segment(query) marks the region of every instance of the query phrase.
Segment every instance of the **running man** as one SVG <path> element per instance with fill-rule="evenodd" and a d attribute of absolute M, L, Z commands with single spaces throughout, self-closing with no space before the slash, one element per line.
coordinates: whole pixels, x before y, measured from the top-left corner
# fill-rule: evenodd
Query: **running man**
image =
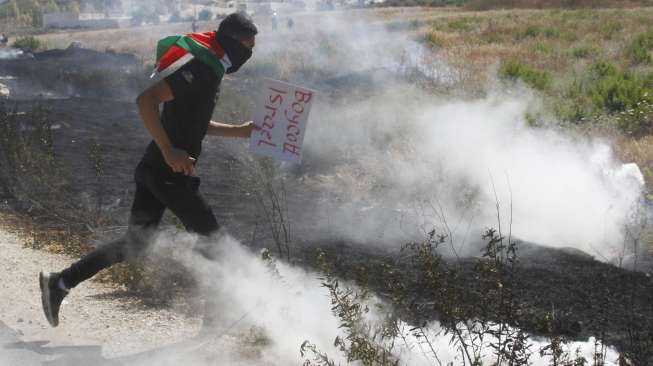
<path fill-rule="evenodd" d="M 254 125 L 251 121 L 238 125 L 232 125 L 211 121 L 223 74 L 236 72 L 251 56 L 258 30 L 250 17 L 243 13 L 234 13 L 222 20 L 217 31 L 169 37 L 160 41 L 157 48 L 157 70 L 161 71 L 188 53 L 192 54 L 193 58 L 173 73 L 147 89 L 138 96 L 137 101 L 140 117 L 153 139 L 135 170 L 136 190 L 130 214 L 128 231 L 124 237 L 99 247 L 60 272 L 40 273 L 39 277 L 44 313 L 50 324 L 55 328 L 59 322 L 59 311 L 62 301 L 69 291 L 101 270 L 138 255 L 146 246 L 151 235 L 158 226 L 166 207 L 179 218 L 187 231 L 206 236 L 216 233 L 220 227 L 211 209 L 198 190 L 200 179 L 193 174 L 195 165 L 200 155 L 202 142 L 206 135 L 249 138 Z M 199 250 L 205 256 L 210 258 L 210 248 L 206 246 Z M 159 105 L 163 103 L 163 111 L 159 112 Z"/>

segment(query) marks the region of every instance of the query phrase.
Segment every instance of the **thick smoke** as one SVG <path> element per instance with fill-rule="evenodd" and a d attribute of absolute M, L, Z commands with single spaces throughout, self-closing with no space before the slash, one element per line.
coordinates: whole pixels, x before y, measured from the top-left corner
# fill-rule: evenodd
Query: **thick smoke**
<path fill-rule="evenodd" d="M 15 59 L 20 57 L 23 56 L 24 52 L 20 49 L 19 49 L 7 47 L 5 48 L 0 48 L 0 60 L 2 60 Z"/>
<path fill-rule="evenodd" d="M 531 127 L 527 115 L 543 111 L 539 104 L 540 97 L 522 86 L 493 82 L 482 96 L 457 97 L 462 76 L 441 57 L 425 50 L 404 31 L 388 31 L 388 26 L 359 19 L 328 16 L 312 22 L 296 32 L 266 37 L 258 45 L 255 63 L 278 62 L 281 77 L 322 91 L 313 110 L 306 136 L 304 167 L 308 172 L 303 178 L 316 194 L 311 203 L 294 208 L 317 239 L 341 238 L 352 241 L 398 246 L 405 241 L 418 239 L 431 229 L 449 235 L 457 253 L 478 253 L 475 247 L 467 247 L 467 243 L 478 241 L 480 231 L 487 227 L 497 227 L 523 240 L 559 247 L 573 247 L 603 258 L 615 258 L 623 246 L 623 229 L 641 196 L 642 182 L 636 167 L 623 165 L 615 156 L 608 141 L 574 134 L 554 127 Z M 557 121 L 544 121 L 546 125 L 555 126 Z M 300 72 L 284 72 L 298 68 Z"/>
<path fill-rule="evenodd" d="M 208 261 L 188 250 L 178 258 L 202 280 L 206 296 L 214 306 L 211 311 L 221 325 L 213 333 L 213 341 L 194 354 L 167 354 L 163 357 L 136 358 L 131 362 L 122 365 L 174 365 L 183 360 L 186 365 L 200 366 L 207 365 L 294 365 L 302 362 L 299 352 L 300 346 L 307 339 L 338 364 L 347 364 L 346 357 L 332 344 L 337 336 L 345 336 L 338 320 L 332 313 L 328 290 L 321 286 L 320 275 L 278 262 L 272 266 L 231 238 L 224 237 L 212 240 L 211 244 L 216 250 L 214 260 Z M 428 345 L 411 334 L 409 324 L 400 325 L 402 336 L 384 341 L 386 346 L 394 343 L 394 354 L 400 357 L 404 365 L 434 365 L 438 364 Z M 462 362 L 459 351 L 450 343 L 451 339 L 436 321 L 428 325 L 427 333 L 439 360 L 444 364 Z M 171 249 L 178 253 L 179 246 L 191 247 L 196 241 L 190 234 L 161 235 L 151 250 L 155 253 L 168 253 Z M 370 311 L 367 316 L 367 322 L 372 325 L 378 324 L 384 315 L 381 309 L 387 308 L 379 299 L 371 299 L 368 304 Z M 591 338 L 587 343 L 574 342 L 567 345 L 573 354 L 577 348 L 589 359 L 593 359 L 594 343 Z M 548 342 L 541 340 L 531 339 L 533 355 L 531 359 L 534 365 L 547 365 L 547 360 L 536 353 Z M 493 340 L 488 337 L 481 353 L 489 363 L 493 358 L 490 344 Z M 608 349 L 606 361 L 614 361 L 618 357 L 614 350 Z"/>
<path fill-rule="evenodd" d="M 152 259 L 171 254 L 200 280 L 204 296 L 213 305 L 209 310 L 216 318 L 219 325 L 204 338 L 181 347 L 173 345 L 159 349 L 147 350 L 148 345 L 142 345 L 144 352 L 130 355 L 114 355 L 97 362 L 109 366 L 160 366 L 184 364 L 190 366 L 229 365 L 297 365 L 303 362 L 299 350 L 307 339 L 338 364 L 348 364 L 345 356 L 334 345 L 334 338 L 345 335 L 339 321 L 332 312 L 328 290 L 321 286 L 320 275 L 279 262 L 271 265 L 230 237 L 212 238 L 209 243 L 215 250 L 213 260 L 209 261 L 189 248 L 195 245 L 206 245 L 190 234 L 163 232 L 150 248 Z M 437 322 L 428 324 L 426 332 L 432 345 L 428 345 L 411 334 L 409 324 L 399 324 L 402 336 L 384 341 L 386 346 L 394 343 L 393 353 L 400 358 L 402 365 L 430 366 L 440 364 L 463 364 L 459 352 Z M 388 306 L 373 297 L 367 304 L 370 310 L 365 321 L 371 325 L 378 324 Z M 530 360 L 533 365 L 549 365 L 548 360 L 537 353 L 548 342 L 532 338 L 530 342 L 533 354 Z M 591 361 L 595 344 L 591 338 L 588 342 L 571 342 L 567 347 L 573 354 L 577 349 Z M 77 356 L 70 354 L 61 361 L 49 359 L 52 364 L 74 366 L 88 365 L 89 360 L 81 353 Z M 489 364 L 495 358 L 490 343 L 494 340 L 487 335 L 480 353 Z M 0 363 L 6 360 L 10 365 L 16 359 L 10 348 L 0 348 Z M 34 353 L 24 360 L 27 365 L 36 364 L 39 357 L 48 358 L 47 354 L 40 356 Z M 614 349 L 608 348 L 606 362 L 615 362 L 618 356 Z M 431 348 L 437 353 L 437 361 Z"/>

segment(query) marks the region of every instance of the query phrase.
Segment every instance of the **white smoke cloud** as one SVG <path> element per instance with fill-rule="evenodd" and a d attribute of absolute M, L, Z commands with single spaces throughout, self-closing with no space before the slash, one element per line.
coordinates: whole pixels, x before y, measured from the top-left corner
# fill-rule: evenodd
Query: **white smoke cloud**
<path fill-rule="evenodd" d="M 210 346 L 192 354 L 167 354 L 163 357 L 152 357 L 146 360 L 140 359 L 133 365 L 173 365 L 183 360 L 186 365 L 198 366 L 213 365 L 286 365 L 303 363 L 299 353 L 300 345 L 307 339 L 338 364 L 347 364 L 345 356 L 332 344 L 337 336 L 343 336 L 343 331 L 339 326 L 339 321 L 332 312 L 328 290 L 322 287 L 319 274 L 279 262 L 275 265 L 278 275 L 272 273 L 268 264 L 232 238 L 225 236 L 211 241 L 216 257 L 210 262 L 188 250 L 180 260 L 204 282 L 203 286 L 215 307 L 211 310 L 222 325 L 213 334 L 218 338 Z M 436 365 L 437 361 L 423 339 L 417 339 L 408 330 L 411 326 L 403 322 L 403 337 L 386 340 L 386 345 L 394 343 L 394 354 L 400 358 L 402 365 Z M 439 323 L 434 321 L 429 324 L 426 332 L 440 361 L 444 364 L 462 364 L 461 354 L 451 342 L 451 336 L 445 334 Z M 161 235 L 151 250 L 155 253 L 167 252 L 171 247 L 192 246 L 195 239 L 190 235 Z M 379 299 L 371 299 L 367 318 L 370 324 L 377 324 L 383 316 L 379 309 L 388 308 Z M 573 355 L 577 348 L 591 361 L 594 348 L 594 339 L 584 342 L 572 342 L 567 346 Z M 530 340 L 533 365 L 546 365 L 548 358 L 539 356 L 538 351 L 548 343 L 544 340 Z M 482 352 L 483 360 L 489 362 L 495 359 L 489 343 L 495 341 L 487 336 Z M 263 339 L 252 346 L 238 340 L 247 337 L 252 328 Z M 606 361 L 616 361 L 617 353 L 608 347 Z"/>
<path fill-rule="evenodd" d="M 305 138 L 305 164 L 311 170 L 303 178 L 317 194 L 312 205 L 297 207 L 295 214 L 309 230 L 300 234 L 325 239 L 339 238 L 364 243 L 374 242 L 394 246 L 423 237 L 424 232 L 434 228 L 451 235 L 457 251 L 465 254 L 467 242 L 478 241 L 481 229 L 499 226 L 495 205 L 499 203 L 502 230 L 523 240 L 559 247 L 574 247 L 601 258 L 614 258 L 623 246 L 623 228 L 641 196 L 642 185 L 633 174 L 624 174 L 623 162 L 617 160 L 608 141 L 575 134 L 555 127 L 529 127 L 527 113 L 541 111 L 539 96 L 522 87 L 502 84 L 488 85 L 486 96 L 460 98 L 454 92 L 461 75 L 440 56 L 424 49 L 405 32 L 388 32 L 383 24 L 342 16 L 321 17 L 297 32 L 262 40 L 257 47 L 255 63 L 272 58 L 280 64 L 309 65 L 320 72 L 338 76 L 326 81 L 282 71 L 281 77 L 324 90 L 316 101 Z M 407 68 L 417 73 L 417 82 L 429 82 L 433 89 L 414 86 L 415 74 L 408 75 Z M 371 92 L 357 90 L 362 78 L 372 84 Z M 450 88 L 446 94 L 432 91 Z"/>
<path fill-rule="evenodd" d="M 467 101 L 442 99 L 423 104 L 424 96 L 419 97 L 419 107 L 412 105 L 409 97 L 402 96 L 405 89 L 396 93 L 388 93 L 368 101 L 353 104 L 339 110 L 337 119 L 322 109 L 307 136 L 307 144 L 320 158 L 342 149 L 352 156 L 352 161 L 333 162 L 342 170 L 348 164 L 352 165 L 350 172 L 371 182 L 356 190 L 347 185 L 362 181 L 337 179 L 325 187 L 345 196 L 344 202 L 364 201 L 366 205 L 405 210 L 414 201 L 438 202 L 426 211 L 445 216 L 454 224 L 471 223 L 475 228 L 497 227 L 496 201 L 500 204 L 501 223 L 506 234 L 512 217 L 512 233 L 522 239 L 558 247 L 575 247 L 591 254 L 612 257 L 623 240 L 622 228 L 641 194 L 641 182 L 624 172 L 624 166 L 617 159 L 606 141 L 570 135 L 555 129 L 528 127 L 525 117 L 529 103 L 504 94 L 491 95 L 482 99 Z M 408 239 L 405 220 L 403 230 L 398 230 L 395 219 L 388 228 L 388 222 L 379 225 L 393 241 Z M 361 234 L 375 231 L 344 225 L 350 219 L 345 219 L 339 228 L 348 238 L 361 239 Z M 466 194 L 473 202 L 473 209 L 464 203 Z M 418 223 L 419 215 L 412 214 L 410 219 Z M 436 217 L 434 224 L 441 227 L 442 220 Z"/>
<path fill-rule="evenodd" d="M 20 49 L 8 47 L 4 48 L 0 48 L 0 60 L 15 59 L 19 57 L 23 56 L 24 52 Z"/>

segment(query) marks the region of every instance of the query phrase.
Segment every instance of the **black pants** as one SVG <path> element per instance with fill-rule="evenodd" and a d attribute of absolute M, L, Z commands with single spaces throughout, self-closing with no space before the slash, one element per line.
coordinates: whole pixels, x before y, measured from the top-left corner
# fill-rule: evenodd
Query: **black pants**
<path fill-rule="evenodd" d="M 130 215 L 128 232 L 124 237 L 99 247 L 76 262 L 62 272 L 63 280 L 68 288 L 72 288 L 104 269 L 114 264 L 136 256 L 146 248 L 152 233 L 157 229 L 166 208 L 170 209 L 182 222 L 187 231 L 207 236 L 219 230 L 219 226 L 211 209 L 198 190 L 200 182 L 200 178 L 186 176 L 182 174 L 164 173 L 141 162 L 135 170 L 136 191 Z M 208 247 L 199 250 L 206 256 L 210 257 Z"/>

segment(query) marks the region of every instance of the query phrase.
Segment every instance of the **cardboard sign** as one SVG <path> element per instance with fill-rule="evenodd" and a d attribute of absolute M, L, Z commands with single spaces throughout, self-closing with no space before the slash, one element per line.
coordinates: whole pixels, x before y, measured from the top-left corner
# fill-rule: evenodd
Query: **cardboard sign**
<path fill-rule="evenodd" d="M 311 106 L 315 96 L 315 92 L 298 86 L 270 79 L 265 79 L 264 88 L 256 108 L 253 118 L 254 122 L 259 129 L 252 131 L 250 142 L 250 152 L 274 158 L 279 160 L 297 163 L 301 161 L 302 144 Z"/>

